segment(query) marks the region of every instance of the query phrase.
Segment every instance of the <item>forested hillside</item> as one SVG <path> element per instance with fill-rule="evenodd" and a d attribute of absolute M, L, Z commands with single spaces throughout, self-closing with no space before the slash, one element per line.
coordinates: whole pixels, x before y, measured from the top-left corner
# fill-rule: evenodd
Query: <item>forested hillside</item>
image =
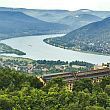
<path fill-rule="evenodd" d="M 52 45 L 53 45 L 69 49 L 79 51 L 95 53 L 104 54 L 110 55 L 110 17 L 107 18 L 101 21 L 89 24 L 73 31 L 62 37 L 61 37 L 46 39 L 44 41 Z"/>
<path fill-rule="evenodd" d="M 84 79 L 77 81 L 75 81 L 73 82 L 74 86 L 73 85 L 73 90 L 71 91 L 68 90 L 66 82 L 59 78 L 55 79 L 53 79 L 46 84 L 46 86 L 42 86 L 42 83 L 36 78 L 32 76 L 26 75 L 27 74 L 17 72 L 13 70 L 0 68 L 0 110 L 110 110 L 110 77 L 106 77 L 101 80 L 103 81 L 94 83 L 89 79 Z"/>

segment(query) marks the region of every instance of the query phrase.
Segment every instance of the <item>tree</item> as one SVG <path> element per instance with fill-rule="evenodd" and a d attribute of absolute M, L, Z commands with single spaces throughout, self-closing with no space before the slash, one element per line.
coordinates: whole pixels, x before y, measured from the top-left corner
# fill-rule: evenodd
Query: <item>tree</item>
<path fill-rule="evenodd" d="M 104 93 L 101 93 L 97 94 L 97 103 L 101 106 L 105 108 L 107 107 L 108 94 L 107 96 L 107 94 L 103 92 Z"/>
<path fill-rule="evenodd" d="M 94 106 L 88 106 L 87 105 L 86 110 L 106 110 L 102 107 Z"/>
<path fill-rule="evenodd" d="M 97 83 L 94 83 L 92 92 L 95 94 L 98 94 L 103 92 L 103 90 L 100 86 L 99 83 L 95 82 Z"/>
<path fill-rule="evenodd" d="M 81 110 L 81 109 L 78 104 L 79 103 L 70 103 L 69 106 L 66 106 L 68 107 L 63 110 Z"/>
<path fill-rule="evenodd" d="M 62 78 L 53 78 L 53 79 L 47 82 L 46 86 L 43 87 L 43 90 L 47 92 L 48 92 L 50 88 L 56 86 L 57 84 L 59 91 L 62 89 L 66 89 L 67 85 L 68 84 L 64 81 L 63 80 Z"/>
<path fill-rule="evenodd" d="M 110 77 L 105 77 L 105 79 L 104 77 L 100 83 L 101 88 L 104 90 L 106 86 L 106 85 L 110 85 Z"/>
<path fill-rule="evenodd" d="M 106 85 L 105 89 L 105 93 L 107 93 L 110 97 L 110 85 Z"/>
<path fill-rule="evenodd" d="M 89 93 L 79 92 L 78 91 L 78 95 L 79 101 L 78 99 L 79 104 L 83 110 L 84 106 L 85 107 L 90 105 L 90 94 Z"/>
<path fill-rule="evenodd" d="M 90 93 L 91 92 L 92 94 L 93 83 L 92 85 L 92 80 L 90 79 L 82 79 L 78 81 L 74 81 L 73 87 L 73 91 L 78 91 L 76 92 L 81 91 L 85 89 L 88 89 Z"/>

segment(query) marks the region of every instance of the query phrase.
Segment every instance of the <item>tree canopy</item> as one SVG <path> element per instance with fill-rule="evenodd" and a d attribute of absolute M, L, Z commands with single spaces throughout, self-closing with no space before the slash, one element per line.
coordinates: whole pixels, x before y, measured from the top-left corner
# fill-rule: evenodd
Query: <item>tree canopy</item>
<path fill-rule="evenodd" d="M 28 74 L 23 73 L 8 69 L 0 68 L 0 110 L 110 110 L 110 77 L 103 78 L 101 82 L 97 83 L 93 83 L 91 79 L 82 79 L 78 81 L 74 81 L 73 84 L 73 88 L 72 92 L 68 90 L 67 85 L 67 83 L 60 78 L 50 80 L 45 86 L 35 77 Z"/>

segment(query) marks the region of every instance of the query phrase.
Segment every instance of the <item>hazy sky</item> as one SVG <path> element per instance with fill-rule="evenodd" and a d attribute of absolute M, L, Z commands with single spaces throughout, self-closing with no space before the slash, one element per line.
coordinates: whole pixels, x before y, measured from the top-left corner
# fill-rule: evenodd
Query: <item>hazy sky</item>
<path fill-rule="evenodd" d="M 63 9 L 70 10 L 85 9 L 100 10 L 110 10 L 110 0 L 0 0 L 0 7 L 10 7 L 23 8 L 42 9 Z"/>

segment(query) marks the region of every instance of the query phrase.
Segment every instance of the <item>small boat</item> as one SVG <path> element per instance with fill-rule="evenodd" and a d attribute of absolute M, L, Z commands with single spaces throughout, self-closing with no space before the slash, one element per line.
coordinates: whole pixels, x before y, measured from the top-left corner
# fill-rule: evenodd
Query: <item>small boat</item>
<path fill-rule="evenodd" d="M 31 47 L 33 46 L 31 45 L 27 45 Z"/>

